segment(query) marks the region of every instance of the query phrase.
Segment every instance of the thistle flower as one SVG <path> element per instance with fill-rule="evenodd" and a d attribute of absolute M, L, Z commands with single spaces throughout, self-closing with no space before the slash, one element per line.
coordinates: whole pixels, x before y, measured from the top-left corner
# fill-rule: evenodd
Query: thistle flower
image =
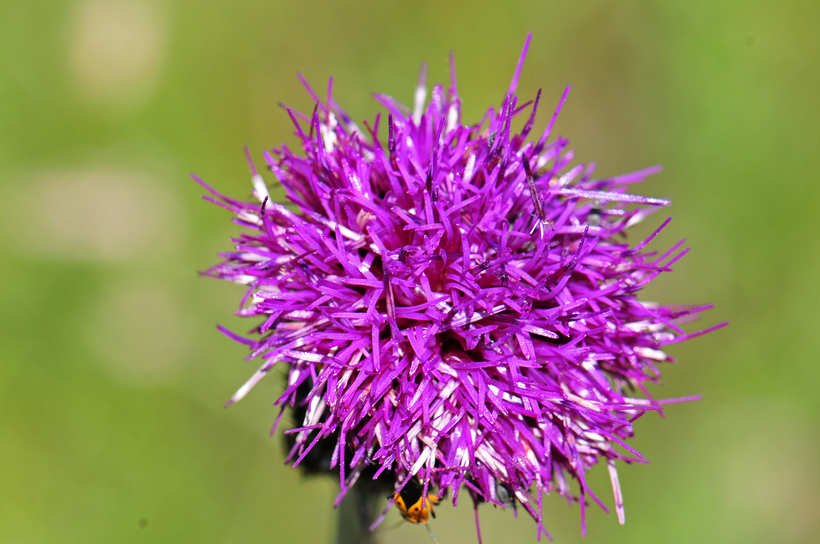
<path fill-rule="evenodd" d="M 332 98 L 332 80 L 324 101 L 303 81 L 316 106 L 309 117 L 286 108 L 301 144 L 301 154 L 284 145 L 262 155 L 292 205 L 275 203 L 248 153 L 256 203 L 224 197 L 196 178 L 214 195 L 208 199 L 236 214 L 235 222 L 250 231 L 234 240 L 236 249 L 205 274 L 249 286 L 237 314 L 261 319 L 246 339 L 222 328 L 223 333 L 251 348 L 250 359 L 261 359 L 261 367 L 229 401 L 236 402 L 277 365 L 287 369 L 287 386 L 275 404 L 294 407 L 301 421 L 290 431 L 292 447 L 288 459 L 295 467 L 324 447 L 324 469 L 338 471 L 342 497 L 363 472 L 400 489 L 415 477 L 441 497 L 451 493 L 454 506 L 465 488 L 476 508 L 482 501 L 504 507 L 521 505 L 535 520 L 542 536 L 542 494 L 553 492 L 580 503 L 583 521 L 587 496 L 607 509 L 587 485 L 585 473 L 601 459 L 609 468 L 619 521 L 625 518 L 615 463 L 645 460 L 627 444 L 637 418 L 664 405 L 649 395 L 645 384 L 659 382 L 658 363 L 671 360 L 662 347 L 709 331 L 687 334 L 678 326 L 708 307 L 669 307 L 637 300 L 637 292 L 686 253 L 680 242 L 661 255 L 645 251 L 646 244 L 669 223 L 665 221 L 649 238 L 630 248 L 624 231 L 669 201 L 630 194 L 626 190 L 660 169 L 655 167 L 612 178 L 593 179 L 593 165 L 571 164 L 575 155 L 564 138 L 548 139 L 567 92 L 542 135 L 528 142 L 541 96 L 520 105 L 515 92 L 529 42 L 529 35 L 500 110 L 491 107 L 477 125 L 463 125 L 452 56 L 450 87 L 436 85 L 426 106 L 426 71 L 423 66 L 412 111 L 388 95 L 374 95 L 389 114 L 359 128 Z M 521 133 L 512 134 L 512 119 L 519 115 L 529 115 Z M 569 480 L 577 480 L 577 497 Z"/>

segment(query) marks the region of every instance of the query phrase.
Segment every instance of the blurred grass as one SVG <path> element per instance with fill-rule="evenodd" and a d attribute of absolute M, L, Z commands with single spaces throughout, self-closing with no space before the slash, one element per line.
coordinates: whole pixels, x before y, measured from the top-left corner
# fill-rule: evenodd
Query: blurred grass
<path fill-rule="evenodd" d="M 820 9 L 815 2 L 577 2 L 572 5 L 527 1 L 504 7 L 496 2 L 314 2 L 311 6 L 259 0 L 240 3 L 145 0 L 0 1 L 0 382 L 0 543 L 79 542 L 329 542 L 333 531 L 334 482 L 305 480 L 284 466 L 280 439 L 266 437 L 282 378 L 270 377 L 243 402 L 224 411 L 222 404 L 253 370 L 242 349 L 214 331 L 216 321 L 240 331 L 250 326 L 231 315 L 242 289 L 197 277 L 236 232 L 226 213 L 199 200 L 200 190 L 187 177 L 192 170 L 232 197 L 246 197 L 251 190 L 241 145 L 255 152 L 294 140 L 279 100 L 306 111 L 313 107 L 294 75 L 301 70 L 318 89 L 333 74 L 335 98 L 357 119 L 370 118 L 379 110 L 368 94 L 380 90 L 409 103 L 421 60 L 429 60 L 431 81 L 447 81 L 447 52 L 454 49 L 466 121 L 502 99 L 527 30 L 535 33 L 518 92 L 526 98 L 543 86 L 541 128 L 567 83 L 574 86 L 556 129 L 572 141 L 581 161 L 597 160 L 602 176 L 662 163 L 666 171 L 645 183 L 642 193 L 673 199 L 673 222 L 654 245 L 661 249 L 686 236 L 694 250 L 669 274 L 650 286 L 645 298 L 668 303 L 714 302 L 702 325 L 731 320 L 730 328 L 672 349 L 680 364 L 666 367 L 661 397 L 703 393 L 702 402 L 671 406 L 665 419 L 646 417 L 638 423 L 635 444 L 652 463 L 620 469 L 628 523 L 590 507 L 587 542 L 796 542 L 820 541 L 820 429 L 818 319 L 820 252 L 817 216 L 820 126 Z M 481 513 L 486 542 L 533 542 L 535 523 L 486 508 Z M 441 543 L 474 541 L 470 504 L 454 509 L 443 505 L 433 528 Z M 581 542 L 577 508 L 549 499 L 545 525 L 560 543 Z M 384 535 L 383 542 L 427 542 L 423 529 L 404 524 Z M 593 470 L 592 483 L 608 505 L 612 503 L 604 470 Z M 659 216 L 634 233 L 636 239 L 664 218 Z"/>

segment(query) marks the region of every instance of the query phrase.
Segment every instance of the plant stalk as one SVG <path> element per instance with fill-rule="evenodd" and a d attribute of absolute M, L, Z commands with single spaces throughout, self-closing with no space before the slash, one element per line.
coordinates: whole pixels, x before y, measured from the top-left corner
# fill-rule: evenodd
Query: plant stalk
<path fill-rule="evenodd" d="M 372 524 L 379 512 L 378 507 L 383 497 L 372 486 L 360 485 L 365 482 L 359 482 L 359 485 L 353 485 L 342 501 L 337 510 L 337 531 L 336 544 L 376 544 L 377 540 L 374 533 L 369 530 L 369 526 Z"/>

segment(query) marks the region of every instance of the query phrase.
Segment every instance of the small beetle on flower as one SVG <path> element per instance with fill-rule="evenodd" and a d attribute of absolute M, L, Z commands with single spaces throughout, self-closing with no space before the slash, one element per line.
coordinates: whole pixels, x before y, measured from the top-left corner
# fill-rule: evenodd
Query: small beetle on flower
<path fill-rule="evenodd" d="M 434 507 L 440 502 L 436 495 L 430 493 L 423 495 L 423 486 L 414 478 L 410 478 L 402 490 L 393 495 L 393 500 L 405 520 L 415 524 L 422 523 L 427 523 L 430 517 L 436 518 Z"/>
<path fill-rule="evenodd" d="M 450 86 L 434 86 L 427 104 L 426 69 L 422 70 L 412 110 L 387 95 L 374 95 L 389 114 L 358 127 L 331 96 L 320 97 L 303 81 L 316 106 L 310 116 L 287 109 L 302 147 L 298 153 L 284 145 L 262 154 L 292 207 L 275 202 L 248 154 L 256 203 L 224 197 L 197 178 L 213 195 L 206 198 L 236 214 L 235 222 L 249 231 L 234 240 L 235 250 L 204 274 L 247 285 L 238 315 L 261 319 L 247 338 L 222 329 L 229 337 L 248 345 L 261 367 L 228 403 L 236 402 L 277 365 L 287 368 L 287 384 L 276 405 L 293 407 L 299 423 L 288 431 L 291 463 L 319 471 L 338 471 L 342 497 L 359 478 L 386 482 L 405 519 L 424 523 L 438 500 L 451 493 L 454 506 L 465 488 L 474 503 L 523 508 L 535 519 L 541 539 L 543 493 L 555 492 L 580 503 L 583 521 L 587 496 L 605 508 L 586 483 L 585 473 L 601 459 L 609 468 L 619 522 L 625 518 L 615 462 L 643 461 L 643 457 L 624 442 L 633 435 L 633 422 L 648 411 L 660 411 L 665 402 L 651 398 L 645 384 L 659 382 L 658 363 L 671 360 L 662 348 L 716 328 L 688 335 L 679 326 L 709 307 L 665 306 L 637 300 L 637 292 L 686 253 L 680 242 L 661 255 L 644 250 L 668 220 L 647 239 L 630 248 L 624 231 L 669 201 L 630 194 L 626 190 L 660 169 L 655 167 L 612 178 L 593 179 L 593 165 L 571 165 L 574 155 L 564 138 L 549 139 L 558 111 L 538 138 L 528 142 L 542 94 L 521 105 L 515 92 L 529 42 L 529 36 L 500 109 L 491 108 L 476 125 L 463 125 L 452 57 Z M 522 132 L 512 133 L 512 119 L 527 114 Z M 578 482 L 577 495 L 570 489 L 570 478 Z"/>

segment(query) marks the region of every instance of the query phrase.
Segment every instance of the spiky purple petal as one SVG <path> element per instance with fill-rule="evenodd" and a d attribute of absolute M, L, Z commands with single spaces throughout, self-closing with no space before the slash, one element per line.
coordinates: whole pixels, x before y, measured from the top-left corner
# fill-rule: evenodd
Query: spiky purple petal
<path fill-rule="evenodd" d="M 301 156 L 284 146 L 263 155 L 296 211 L 272 201 L 248 154 L 255 195 L 262 205 L 225 198 L 204 185 L 250 232 L 235 239 L 235 250 L 205 274 L 250 286 L 239 314 L 263 319 L 247 339 L 221 330 L 249 347 L 262 366 L 229 402 L 238 401 L 277 364 L 288 364 L 286 389 L 276 404 L 304 407 L 304 420 L 297 428 L 289 459 L 297 466 L 320 439 L 335 441 L 331 466 L 339 466 L 342 494 L 368 465 L 393 474 L 399 483 L 417 474 L 426 486 L 457 492 L 465 486 L 474 501 L 509 506 L 519 502 L 536 519 L 541 537 L 542 493 L 554 491 L 583 505 L 587 496 L 604 506 L 587 486 L 584 474 L 600 459 L 607 460 L 619 519 L 623 523 L 623 507 L 615 461 L 644 461 L 625 441 L 633 436 L 633 421 L 648 411 L 661 411 L 663 403 L 650 398 L 644 384 L 660 380 L 657 364 L 669 360 L 662 347 L 690 337 L 677 326 L 705 308 L 661 306 L 637 300 L 638 291 L 687 251 L 678 245 L 660 257 L 623 241 L 624 230 L 669 201 L 633 195 L 627 188 L 658 169 L 653 168 L 609 179 L 593 179 L 593 166 L 568 166 L 574 157 L 563 138 L 547 143 L 558 110 L 537 142 L 526 142 L 540 98 L 540 90 L 521 134 L 511 134 L 511 119 L 525 110 L 514 95 L 529 36 L 501 110 L 491 108 L 479 125 L 463 125 L 453 63 L 451 88 L 436 85 L 425 109 L 426 67 L 422 67 L 413 110 L 382 94 L 375 97 L 388 110 L 386 143 L 379 139 L 379 116 L 366 137 L 329 95 L 323 103 L 302 78 L 317 106 L 310 117 L 287 110 L 301 144 Z M 569 489 L 567 475 L 580 483 L 579 497 Z M 637 388 L 646 398 L 631 395 Z"/>

